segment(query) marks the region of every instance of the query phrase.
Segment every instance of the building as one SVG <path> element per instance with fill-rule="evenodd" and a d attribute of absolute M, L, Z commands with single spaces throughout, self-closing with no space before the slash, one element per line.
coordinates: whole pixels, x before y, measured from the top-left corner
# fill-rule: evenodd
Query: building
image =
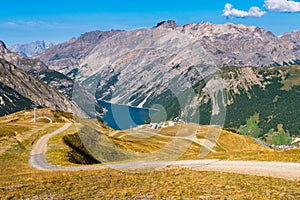
<path fill-rule="evenodd" d="M 300 138 L 296 138 L 291 144 L 296 147 L 300 147 Z"/>

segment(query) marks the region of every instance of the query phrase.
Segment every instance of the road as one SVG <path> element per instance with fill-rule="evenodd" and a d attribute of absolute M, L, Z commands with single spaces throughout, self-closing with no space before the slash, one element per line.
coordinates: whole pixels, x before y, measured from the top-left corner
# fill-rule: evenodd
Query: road
<path fill-rule="evenodd" d="M 67 124 L 51 133 L 45 135 L 40 138 L 33 147 L 30 156 L 29 165 L 37 169 L 44 170 L 52 170 L 53 168 L 54 167 L 50 165 L 46 162 L 45 155 L 45 154 L 47 150 L 47 145 L 49 138 L 64 131 L 68 129 L 71 125 L 71 123 L 67 123 Z"/>
<path fill-rule="evenodd" d="M 47 134 L 40 138 L 37 142 L 33 147 L 29 163 L 31 167 L 41 170 L 51 170 L 68 171 L 89 170 L 93 170 L 110 168 L 129 171 L 143 171 L 143 169 L 156 168 L 162 168 L 167 166 L 172 167 L 184 167 L 195 170 L 206 171 L 211 171 L 228 172 L 244 174 L 275 177 L 288 179 L 293 180 L 300 180 L 300 163 L 280 162 L 247 161 L 239 161 L 217 160 L 192 160 L 170 161 L 140 161 L 114 164 L 71 167 L 65 167 L 53 166 L 48 163 L 45 158 L 45 154 L 47 150 L 47 143 L 49 138 L 66 130 L 72 124 L 68 123 L 59 129 L 51 133 Z"/>

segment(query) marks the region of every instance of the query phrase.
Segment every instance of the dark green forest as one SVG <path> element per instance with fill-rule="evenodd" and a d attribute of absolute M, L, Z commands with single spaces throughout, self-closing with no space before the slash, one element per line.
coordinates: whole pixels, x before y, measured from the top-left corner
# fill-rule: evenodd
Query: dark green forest
<path fill-rule="evenodd" d="M 266 83 L 264 88 L 258 85 L 252 85 L 250 90 L 246 90 L 241 87 L 238 94 L 227 88 L 227 98 L 232 98 L 232 102 L 226 106 L 226 116 L 224 124 L 224 128 L 237 131 L 241 126 L 246 125 L 248 120 L 255 115 L 259 115 L 258 125 L 260 132 L 256 137 L 263 137 L 271 130 L 278 133 L 278 125 L 282 124 L 284 131 L 290 135 L 300 135 L 300 86 L 298 83 L 296 78 L 300 76 L 298 68 L 297 70 L 293 70 L 293 76 L 291 76 L 290 67 L 271 67 L 269 68 L 253 68 L 253 69 L 258 77 L 263 77 L 262 82 Z M 199 104 L 200 116 L 199 124 L 207 125 L 211 124 L 212 106 L 212 101 L 210 100 L 205 103 L 203 102 Z M 177 97 L 166 106 L 166 108 L 169 118 L 180 115 L 182 109 L 180 108 Z M 238 71 L 241 67 L 227 67 L 221 70 L 222 76 L 225 80 L 229 77 L 228 75 L 230 72 L 235 74 L 234 78 L 236 78 L 240 75 Z M 202 90 L 205 86 L 207 81 L 202 80 L 194 86 L 194 91 L 200 95 L 205 95 Z M 282 71 L 287 72 L 285 79 L 285 81 L 291 83 L 289 89 L 284 89 L 284 81 L 282 77 Z M 178 98 L 189 98 L 184 95 Z"/>

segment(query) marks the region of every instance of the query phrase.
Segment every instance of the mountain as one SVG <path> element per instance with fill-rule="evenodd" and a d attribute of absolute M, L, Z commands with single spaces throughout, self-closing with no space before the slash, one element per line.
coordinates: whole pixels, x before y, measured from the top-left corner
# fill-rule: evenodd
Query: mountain
<path fill-rule="evenodd" d="M 98 99 L 109 101 L 113 103 L 131 105 L 141 107 L 151 107 L 155 105 L 161 105 L 169 120 L 179 115 L 188 121 L 204 124 L 219 124 L 243 133 L 265 138 L 272 137 L 279 133 L 285 133 L 289 135 L 296 135 L 300 127 L 299 122 L 299 88 L 298 79 L 299 69 L 293 66 L 287 67 L 278 67 L 282 65 L 293 65 L 299 62 L 297 33 L 292 33 L 293 37 L 282 36 L 278 37 L 264 29 L 252 26 L 236 25 L 231 23 L 219 25 L 209 23 L 193 24 L 179 26 L 173 21 L 161 22 L 155 27 L 121 32 L 100 42 L 83 60 L 77 74 L 76 81 Z M 195 118 L 200 111 L 200 120 Z M 254 128 L 253 133 L 250 127 Z"/>
<path fill-rule="evenodd" d="M 28 58 L 26 58 L 18 54 L 7 49 L 6 44 L 5 46 L 4 42 L 0 41 L 0 58 L 1 58 L 13 64 L 19 68 L 23 70 L 29 74 L 41 80 L 48 85 L 49 85 L 60 92 L 65 95 L 69 98 L 71 98 L 74 81 L 65 75 L 53 70 L 51 70 L 42 62 L 34 59 Z"/>
<path fill-rule="evenodd" d="M 96 31 L 86 33 L 77 38 L 73 38 L 67 42 L 53 46 L 42 53 L 33 57 L 44 62 L 49 68 L 62 73 L 72 79 L 79 73 L 76 79 L 80 84 L 93 94 L 96 92 L 96 97 L 105 100 L 111 100 L 115 103 L 123 103 L 138 106 L 142 106 L 153 100 L 160 94 L 165 92 L 170 80 L 175 79 L 181 74 L 191 80 L 190 84 L 194 84 L 200 79 L 225 66 L 277 66 L 286 64 L 290 65 L 298 63 L 300 59 L 297 50 L 298 41 L 293 41 L 285 37 L 277 37 L 269 31 L 258 27 L 227 23 L 228 24 L 214 24 L 205 22 L 198 24 L 190 24 L 178 26 L 175 21 L 170 20 L 159 23 L 154 28 L 147 28 L 130 31 L 110 31 L 106 32 Z M 180 90 L 184 90 L 187 85 L 183 83 Z"/>
<path fill-rule="evenodd" d="M 167 21 L 158 24 L 156 27 L 121 32 L 100 42 L 85 58 L 82 62 L 76 79 L 81 85 L 92 93 L 96 93 L 96 97 L 100 99 L 108 100 L 114 103 L 128 104 L 138 106 L 148 105 L 156 99 L 160 94 L 168 93 L 176 87 L 175 90 L 183 91 L 189 84 L 193 84 L 224 66 L 274 66 L 297 63 L 298 57 L 297 57 L 294 46 L 291 41 L 276 36 L 267 30 L 253 26 L 237 25 L 229 23 L 218 25 L 205 22 L 198 24 L 190 24 L 182 26 L 178 26 L 174 21 Z M 177 84 L 172 84 L 172 81 Z"/>
<path fill-rule="evenodd" d="M 111 31 L 105 32 L 97 31 L 86 33 L 77 38 L 73 38 L 67 42 L 53 46 L 41 53 L 33 57 L 48 65 L 51 70 L 56 70 L 72 79 L 73 94 L 80 105 L 85 106 L 89 101 L 94 110 L 93 98 L 109 101 L 113 103 L 131 105 L 141 107 L 151 107 L 157 104 L 163 106 L 165 113 L 169 119 L 178 116 L 185 117 L 189 121 L 193 121 L 198 111 L 194 108 L 199 108 L 202 117 L 194 122 L 204 124 L 209 124 L 213 115 L 213 124 L 217 122 L 224 123 L 226 128 L 232 128 L 245 134 L 252 134 L 256 137 L 264 137 L 284 132 L 293 135 L 299 127 L 298 118 L 298 67 L 278 67 L 282 65 L 293 65 L 298 63 L 300 59 L 299 50 L 299 32 L 288 33 L 278 37 L 269 31 L 258 27 L 227 23 L 223 24 L 202 23 L 178 26 L 175 21 L 170 20 L 159 23 L 155 27 L 128 31 Z M 58 85 L 60 81 L 58 74 L 52 76 Z M 249 127 L 255 127 L 256 131 L 252 133 Z M 39 79 L 48 80 L 43 76 Z M 74 90 L 73 84 L 77 85 Z"/>
<path fill-rule="evenodd" d="M 40 53 L 44 51 L 54 45 L 54 44 L 48 41 L 38 41 L 27 44 L 17 44 L 9 46 L 8 47 L 9 50 L 19 54 L 20 55 L 26 58 L 28 58 Z"/>
<path fill-rule="evenodd" d="M 28 108 L 31 108 L 32 105 L 34 105 L 34 102 L 20 94 L 11 88 L 7 86 L 0 82 L 0 116 L 6 115 L 12 113 Z"/>
<path fill-rule="evenodd" d="M 262 68 L 252 67 L 227 67 L 223 68 L 219 71 L 217 76 L 214 74 L 203 80 L 193 86 L 196 95 L 188 99 L 185 106 L 190 108 L 181 108 L 177 99 L 187 98 L 184 93 L 180 96 L 175 98 L 164 104 L 166 96 L 163 94 L 157 98 L 157 102 L 165 105 L 168 114 L 168 118 L 172 118 L 176 116 L 181 116 L 186 119 L 194 117 L 189 113 L 184 110 L 194 110 L 199 109 L 200 117 L 199 124 L 214 124 L 214 120 L 219 120 L 218 123 L 223 123 L 225 128 L 239 132 L 246 135 L 250 135 L 254 137 L 262 137 L 266 140 L 272 140 L 272 138 L 281 134 L 281 137 L 290 137 L 290 135 L 299 135 L 300 123 L 300 118 L 299 114 L 300 110 L 299 102 L 300 98 L 300 66 L 292 66 L 290 67 L 266 67 Z M 216 90 L 217 82 L 221 82 L 224 87 L 220 90 Z"/>
<path fill-rule="evenodd" d="M 159 23 L 154 27 L 131 31 L 117 31 L 113 30 L 108 32 L 96 31 L 86 33 L 77 38 L 73 38 L 66 42 L 61 44 L 55 45 L 38 55 L 33 57 L 44 62 L 50 68 L 65 74 L 71 73 L 70 76 L 76 75 L 76 70 L 85 64 L 84 60 L 97 45 L 101 50 L 101 43 L 107 40 L 111 41 L 115 44 L 117 39 L 122 37 L 119 35 L 129 36 L 131 41 L 137 41 L 142 38 L 134 36 L 140 31 L 156 34 L 160 30 L 164 29 L 169 30 L 169 36 L 172 37 L 172 34 L 184 36 L 191 39 L 191 43 L 196 41 L 201 43 L 201 47 L 209 55 L 211 59 L 218 67 L 227 66 L 264 66 L 288 64 L 296 63 L 300 56 L 297 47 L 299 40 L 296 40 L 296 45 L 286 37 L 278 37 L 269 31 L 258 27 L 245 25 L 228 23 L 224 24 L 214 24 L 206 22 L 198 24 L 190 24 L 178 26 L 175 21 L 170 20 Z M 168 37 L 160 38 L 162 41 Z M 122 41 L 119 45 L 122 47 Z M 151 42 L 146 37 L 145 39 Z"/>
<path fill-rule="evenodd" d="M 0 58 L 1 58 L 17 66 L 23 70 L 26 71 L 39 71 L 44 70 L 49 68 L 42 62 L 37 60 L 31 59 L 26 58 L 18 54 L 7 49 L 6 45 L 0 39 Z"/>
<path fill-rule="evenodd" d="M 293 51 L 291 43 L 276 36 L 271 32 L 261 28 L 253 26 L 247 26 L 239 24 L 238 25 L 230 23 L 218 25 L 204 22 L 200 24 L 191 24 L 178 28 L 185 33 L 193 36 L 201 41 L 205 50 L 208 51 L 218 66 L 260 66 L 281 65 L 285 63 L 294 63 L 298 58 Z"/>
<path fill-rule="evenodd" d="M 74 77 L 74 73 L 80 66 L 82 59 L 84 59 L 86 55 L 88 55 L 95 46 L 108 38 L 121 32 L 121 31 L 117 30 L 105 31 L 107 32 L 99 31 L 94 31 L 83 34 L 77 38 L 73 38 L 66 42 L 53 46 L 32 58 L 40 60 L 46 64 L 50 69 L 55 70 L 64 74 L 68 74 L 69 72 L 70 77 Z"/>
<path fill-rule="evenodd" d="M 4 85 L 7 90 L 11 89 L 26 98 L 38 105 L 44 107 L 58 108 L 58 109 L 71 112 L 73 104 L 65 96 L 36 78 L 28 74 L 14 65 L 0 58 L 0 82 Z M 27 107 L 27 103 L 21 106 Z"/>
<path fill-rule="evenodd" d="M 292 49 L 294 53 L 297 58 L 300 58 L 300 31 L 298 30 L 299 31 L 294 31 L 290 33 L 285 33 L 284 35 L 280 36 L 281 39 L 287 41 L 289 41 L 292 45 Z"/>

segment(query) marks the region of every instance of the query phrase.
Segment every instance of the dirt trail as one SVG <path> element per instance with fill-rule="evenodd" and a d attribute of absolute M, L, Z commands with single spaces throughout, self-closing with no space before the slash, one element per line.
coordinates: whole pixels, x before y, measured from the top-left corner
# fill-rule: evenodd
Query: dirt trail
<path fill-rule="evenodd" d="M 33 148 L 31 153 L 31 157 L 29 162 L 30 166 L 40 170 L 57 170 L 66 171 L 89 170 L 93 170 L 109 168 L 132 171 L 142 171 L 143 169 L 156 168 L 162 168 L 167 166 L 172 167 L 186 167 L 195 170 L 208 171 L 212 171 L 229 172 L 253 175 L 266 176 L 282 178 L 293 180 L 300 180 L 300 163 L 280 162 L 273 162 L 251 161 L 237 161 L 215 160 L 192 160 L 170 161 L 142 161 L 122 163 L 104 165 L 83 166 L 73 167 L 63 167 L 53 166 L 48 163 L 45 158 L 45 154 L 47 150 L 47 143 L 49 138 L 64 131 L 70 127 L 71 123 L 68 123 L 59 129 L 51 133 L 47 134 L 40 138 Z"/>

